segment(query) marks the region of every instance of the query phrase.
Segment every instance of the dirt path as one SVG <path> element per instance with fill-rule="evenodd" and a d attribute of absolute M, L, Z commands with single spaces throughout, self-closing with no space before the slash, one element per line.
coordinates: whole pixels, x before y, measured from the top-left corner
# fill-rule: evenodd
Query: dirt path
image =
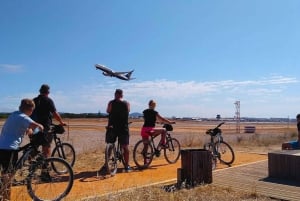
<path fill-rule="evenodd" d="M 181 168 L 181 159 L 175 164 L 169 164 L 164 160 L 154 160 L 150 168 L 142 171 L 136 170 L 135 169 L 129 173 L 122 172 L 122 169 L 119 169 L 117 174 L 113 177 L 108 176 L 104 178 L 97 176 L 97 170 L 85 169 L 83 168 L 74 170 L 75 178 L 73 187 L 70 193 L 65 200 L 75 200 L 92 196 L 101 195 L 108 193 L 121 191 L 126 189 L 133 188 L 161 183 L 169 181 L 169 182 L 176 183 L 177 179 L 177 168 Z M 245 153 L 239 152 L 236 155 L 236 159 L 233 166 L 244 164 L 267 159 L 267 155 Z M 12 193 L 13 197 L 12 200 L 31 200 L 28 195 L 25 186 L 21 187 L 13 187 Z M 226 168 L 226 166 L 219 164 L 218 165 L 217 169 Z M 161 156 L 160 159 L 164 159 Z"/>

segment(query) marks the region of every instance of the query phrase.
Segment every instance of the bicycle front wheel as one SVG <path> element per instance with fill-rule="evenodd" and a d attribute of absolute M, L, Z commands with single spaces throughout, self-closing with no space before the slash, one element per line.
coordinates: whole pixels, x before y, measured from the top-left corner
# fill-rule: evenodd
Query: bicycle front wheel
<path fill-rule="evenodd" d="M 233 150 L 231 146 L 227 143 L 223 141 L 221 142 L 217 142 L 215 145 L 217 150 L 219 154 L 218 155 L 219 160 L 223 163 L 227 165 L 229 165 L 233 163 L 235 159 L 235 155 Z"/>
<path fill-rule="evenodd" d="M 117 170 L 117 161 L 115 145 L 114 143 L 109 143 L 106 145 L 105 156 L 105 163 L 106 169 L 108 174 L 112 175 L 112 176 L 116 174 Z"/>
<path fill-rule="evenodd" d="M 33 200 L 47 200 L 56 201 L 60 200 L 66 196 L 67 196 L 71 189 L 73 185 L 73 181 L 74 177 L 72 168 L 66 161 L 60 158 L 56 158 L 50 157 L 51 158 L 43 159 L 38 161 L 33 165 L 28 177 L 27 178 L 27 189 L 30 196 Z M 64 171 L 63 172 L 55 171 L 52 166 L 59 167 L 63 167 Z"/>
<path fill-rule="evenodd" d="M 65 160 L 73 167 L 73 166 L 75 162 L 75 151 L 72 145 L 68 143 L 63 143 L 60 145 L 55 147 L 52 152 L 51 156 L 53 157 L 57 157 L 61 158 Z"/>
<path fill-rule="evenodd" d="M 169 139 L 171 140 L 167 140 L 166 144 L 166 148 L 164 150 L 164 156 L 168 163 L 173 164 L 171 163 L 176 163 L 180 156 L 180 144 L 178 140 L 174 138 Z"/>
<path fill-rule="evenodd" d="M 136 143 L 136 144 L 133 151 L 133 159 L 138 169 L 144 169 L 148 167 L 151 163 L 153 159 L 153 148 L 151 144 L 151 141 L 147 140 L 141 140 Z"/>

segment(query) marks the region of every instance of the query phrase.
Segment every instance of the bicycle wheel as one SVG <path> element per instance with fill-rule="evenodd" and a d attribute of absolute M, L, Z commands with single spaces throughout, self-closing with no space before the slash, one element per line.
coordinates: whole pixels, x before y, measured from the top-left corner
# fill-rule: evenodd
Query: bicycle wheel
<path fill-rule="evenodd" d="M 117 161 L 115 145 L 114 143 L 109 143 L 106 145 L 105 156 L 105 163 L 106 169 L 108 174 L 112 175 L 112 176 L 116 174 L 117 170 Z"/>
<path fill-rule="evenodd" d="M 44 200 L 60 200 L 66 196 L 67 196 L 71 189 L 73 185 L 73 177 L 74 179 L 73 171 L 70 165 L 64 159 L 51 157 L 50 158 L 42 159 L 38 161 L 33 165 L 28 177 L 27 178 L 27 190 L 30 196 L 34 200 L 39 200 L 37 201 Z M 53 166 L 58 167 L 62 167 L 65 171 L 62 172 L 54 171 Z"/>
<path fill-rule="evenodd" d="M 233 163 L 235 159 L 234 151 L 233 150 L 231 146 L 227 143 L 223 141 L 221 142 L 217 142 L 215 145 L 217 150 L 219 154 L 218 155 L 219 160 L 223 163 L 227 165 L 229 165 Z"/>
<path fill-rule="evenodd" d="M 214 154 L 213 147 L 211 143 L 207 143 L 205 144 L 204 145 L 204 149 L 210 151 L 212 158 L 212 170 L 214 170 L 216 168 L 217 160 L 216 156 Z"/>
<path fill-rule="evenodd" d="M 133 151 L 133 159 L 138 169 L 144 169 L 148 167 L 151 163 L 153 159 L 153 148 L 151 144 L 151 141 L 147 140 L 146 141 L 142 140 L 141 140 L 136 143 L 136 144 Z"/>
<path fill-rule="evenodd" d="M 174 138 L 170 138 L 172 139 L 167 140 L 166 144 L 166 148 L 164 150 L 164 156 L 168 163 L 173 164 L 171 163 L 176 163 L 180 156 L 180 144 L 178 140 Z"/>
<path fill-rule="evenodd" d="M 75 151 L 72 145 L 68 143 L 63 143 L 60 145 L 55 147 L 52 152 L 51 157 L 57 157 L 61 158 L 65 160 L 73 167 L 73 166 L 75 162 Z"/>
<path fill-rule="evenodd" d="M 30 171 L 31 161 L 31 160 L 35 160 L 29 156 L 32 154 L 30 153 L 34 151 L 33 150 L 29 150 L 24 153 L 23 154 L 20 159 L 16 165 L 16 171 L 14 175 L 14 180 L 13 178 L 12 185 L 14 186 L 23 185 L 26 183 L 26 179 L 28 176 Z"/>

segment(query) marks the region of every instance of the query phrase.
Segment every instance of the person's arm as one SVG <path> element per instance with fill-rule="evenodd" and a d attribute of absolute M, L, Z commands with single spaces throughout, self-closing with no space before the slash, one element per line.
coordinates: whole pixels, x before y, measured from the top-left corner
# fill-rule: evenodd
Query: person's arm
<path fill-rule="evenodd" d="M 31 133 L 32 135 L 31 131 L 32 131 L 37 128 L 41 131 L 45 130 L 44 129 L 43 125 L 40 124 L 34 121 L 31 123 L 30 122 L 28 129 L 26 133 L 29 134 Z"/>
<path fill-rule="evenodd" d="M 112 107 L 111 104 L 112 106 L 111 102 L 112 101 L 110 101 L 107 106 L 106 112 L 109 114 L 111 111 Z"/>
<path fill-rule="evenodd" d="M 129 114 L 130 110 L 130 103 L 126 101 L 128 112 Z"/>
<path fill-rule="evenodd" d="M 66 125 L 66 123 L 64 123 L 60 115 L 56 110 L 54 113 L 53 111 L 53 115 L 56 120 L 62 125 Z"/>
<path fill-rule="evenodd" d="M 176 123 L 174 122 L 169 120 L 163 117 L 158 113 L 157 114 L 157 118 L 158 118 L 162 121 L 166 123 L 171 124 Z"/>

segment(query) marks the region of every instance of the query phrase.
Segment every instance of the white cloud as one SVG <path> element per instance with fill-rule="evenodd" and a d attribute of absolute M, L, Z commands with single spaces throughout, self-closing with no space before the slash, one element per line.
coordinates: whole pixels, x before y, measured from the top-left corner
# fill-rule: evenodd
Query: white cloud
<path fill-rule="evenodd" d="M 77 87 L 71 90 L 65 88 L 58 91 L 52 90 L 50 96 L 54 99 L 57 109 L 61 112 L 72 112 L 76 113 L 93 112 L 105 112 L 108 101 L 112 99 L 116 88 L 120 88 L 124 90 L 124 98 L 130 102 L 131 106 L 131 112 L 140 112 L 147 107 L 147 104 L 150 99 L 154 99 L 158 102 L 157 109 L 163 116 L 185 116 L 215 117 L 216 113 L 222 116 L 234 116 L 235 110 L 234 101 L 241 100 L 241 116 L 256 116 L 271 117 L 289 114 L 292 116 L 294 111 L 300 110 L 296 103 L 300 98 L 294 91 L 288 91 L 290 87 L 299 82 L 296 78 L 290 77 L 277 76 L 277 77 L 264 78 L 260 80 L 251 80 L 241 81 L 227 80 L 215 82 L 197 82 L 193 81 L 185 82 L 180 82 L 165 80 L 160 80 L 140 82 L 113 82 L 111 81 L 99 84 Z M 4 110 L 3 106 L 6 105 L 17 107 L 21 98 L 11 98 L 6 101 L 3 98 L 0 102 L 0 111 Z M 28 97 L 28 93 L 26 95 L 20 97 Z"/>
<path fill-rule="evenodd" d="M 4 71 L 5 72 L 12 72 L 10 73 L 21 72 L 23 70 L 23 66 L 21 65 L 4 64 L 3 64 L 0 64 L 0 70 Z"/>

